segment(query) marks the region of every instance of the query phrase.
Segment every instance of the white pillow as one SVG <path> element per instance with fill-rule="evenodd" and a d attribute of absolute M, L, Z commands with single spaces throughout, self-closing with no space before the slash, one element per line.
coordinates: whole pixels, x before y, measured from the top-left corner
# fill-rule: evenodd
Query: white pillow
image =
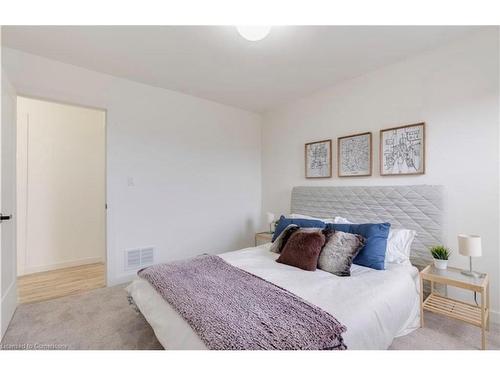
<path fill-rule="evenodd" d="M 416 235 L 416 231 L 407 229 L 390 229 L 387 243 L 387 247 L 385 261 L 388 263 L 393 263 L 400 264 L 411 265 L 410 258 L 411 246 L 414 239 Z"/>
<path fill-rule="evenodd" d="M 411 245 L 416 235 L 416 231 L 407 229 L 393 229 L 391 228 L 389 232 L 387 243 L 385 261 L 387 263 L 394 263 L 398 264 L 411 265 L 410 259 Z M 341 217 L 335 217 L 334 223 L 341 224 L 351 224 L 352 222 L 345 218 Z"/>
<path fill-rule="evenodd" d="M 291 213 L 293 214 L 286 215 L 286 218 L 297 219 L 301 219 L 318 220 L 328 224 L 329 223 L 335 223 L 334 219 L 330 219 L 320 218 L 304 215 L 299 214 L 295 214 Z"/>
<path fill-rule="evenodd" d="M 341 217 L 338 217 L 338 216 L 334 218 L 334 223 L 339 224 L 352 224 L 352 222 L 345 218 Z"/>

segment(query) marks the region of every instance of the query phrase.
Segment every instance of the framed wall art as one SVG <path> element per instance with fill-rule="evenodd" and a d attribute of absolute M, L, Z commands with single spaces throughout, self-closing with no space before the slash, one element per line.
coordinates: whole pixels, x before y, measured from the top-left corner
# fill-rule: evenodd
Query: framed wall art
<path fill-rule="evenodd" d="M 322 140 L 324 141 L 313 142 L 305 144 L 305 178 L 328 178 L 332 177 L 332 140 Z"/>
<path fill-rule="evenodd" d="M 337 159 L 338 167 L 337 169 L 339 177 L 351 177 L 372 176 L 372 132 L 366 132 L 337 138 Z"/>
<path fill-rule="evenodd" d="M 380 130 L 380 173 L 382 176 L 395 175 L 416 175 L 425 173 L 425 123 L 420 123 Z"/>

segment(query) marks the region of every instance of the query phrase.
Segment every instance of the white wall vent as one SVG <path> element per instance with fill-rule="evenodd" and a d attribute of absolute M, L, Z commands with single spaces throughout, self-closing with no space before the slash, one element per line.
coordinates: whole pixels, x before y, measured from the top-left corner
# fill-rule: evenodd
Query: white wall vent
<path fill-rule="evenodd" d="M 133 249 L 125 250 L 125 270 L 137 270 L 144 267 L 154 264 L 154 249 L 152 246 L 147 248 L 137 249 Z"/>

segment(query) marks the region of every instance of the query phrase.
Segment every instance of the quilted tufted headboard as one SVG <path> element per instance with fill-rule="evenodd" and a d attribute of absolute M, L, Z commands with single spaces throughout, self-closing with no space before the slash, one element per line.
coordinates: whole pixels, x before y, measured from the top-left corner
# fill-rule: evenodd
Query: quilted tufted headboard
<path fill-rule="evenodd" d="M 308 187 L 304 186 L 294 187 L 292 191 L 291 212 L 294 213 L 325 218 L 335 216 L 345 217 L 353 222 L 390 222 L 392 227 L 412 229 L 418 232 L 412 247 L 411 262 L 419 268 L 432 262 L 428 247 L 442 243 L 442 187 L 430 185 L 413 185 L 411 186 L 376 186 Z"/>

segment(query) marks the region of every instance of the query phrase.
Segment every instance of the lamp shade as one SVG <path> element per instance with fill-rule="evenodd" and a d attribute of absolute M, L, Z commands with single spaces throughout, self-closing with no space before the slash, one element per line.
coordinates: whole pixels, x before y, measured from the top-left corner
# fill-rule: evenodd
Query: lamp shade
<path fill-rule="evenodd" d="M 461 255 L 473 257 L 480 257 L 482 254 L 481 237 L 478 235 L 470 235 L 460 234 L 458 236 L 458 240 L 459 252 Z"/>
<path fill-rule="evenodd" d="M 268 212 L 266 215 L 267 222 L 268 224 L 272 224 L 273 223 L 275 219 L 275 215 L 272 213 Z"/>

